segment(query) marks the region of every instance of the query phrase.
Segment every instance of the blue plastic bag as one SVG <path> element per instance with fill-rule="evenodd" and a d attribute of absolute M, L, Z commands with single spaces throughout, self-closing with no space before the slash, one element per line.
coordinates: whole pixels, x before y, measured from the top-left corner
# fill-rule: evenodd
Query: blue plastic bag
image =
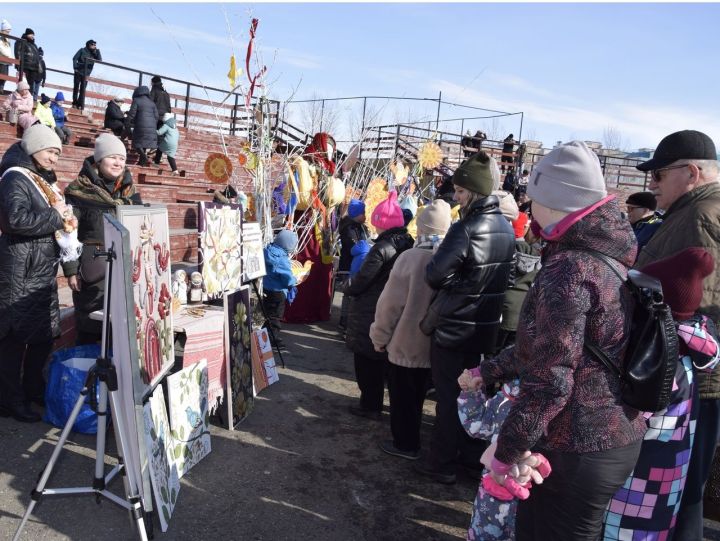
<path fill-rule="evenodd" d="M 46 407 L 43 420 L 57 427 L 64 427 L 70 416 L 84 386 L 88 371 L 95 363 L 100 351 L 100 345 L 85 345 L 61 350 L 54 353 L 49 368 L 48 381 L 45 396 Z M 97 414 L 89 406 L 89 394 L 73 426 L 73 431 L 86 434 L 97 434 Z"/>

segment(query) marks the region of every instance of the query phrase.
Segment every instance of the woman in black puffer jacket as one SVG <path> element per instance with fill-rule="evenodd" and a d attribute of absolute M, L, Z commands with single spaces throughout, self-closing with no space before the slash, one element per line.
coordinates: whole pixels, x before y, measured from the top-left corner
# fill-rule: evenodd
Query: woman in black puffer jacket
<path fill-rule="evenodd" d="M 0 292 L 0 416 L 12 416 L 20 422 L 37 422 L 41 416 L 30 408 L 30 401 L 42 402 L 44 394 L 43 368 L 52 349 L 53 339 L 60 335 L 60 323 L 56 276 L 60 259 L 60 249 L 54 233 L 65 228 L 66 223 L 77 225 L 56 185 L 55 165 L 61 153 L 62 143 L 53 129 L 39 123 L 25 130 L 22 141 L 11 146 L 4 155 L 0 166 Z"/>
<path fill-rule="evenodd" d="M 369 336 L 369 329 L 374 320 L 376 304 L 388 279 L 395 260 L 404 251 L 413 246 L 413 240 L 404 226 L 402 211 L 397 203 L 397 192 L 390 192 L 388 198 L 377 206 L 371 216 L 371 223 L 380 233 L 357 274 L 349 280 L 344 293 L 351 299 L 346 334 L 346 343 L 353 352 L 357 382 L 361 392 L 360 407 L 351 406 L 349 410 L 353 415 L 380 420 L 383 404 L 385 367 L 388 357 L 386 351 L 376 351 Z"/>
<path fill-rule="evenodd" d="M 138 86 L 133 93 L 132 105 L 127 115 L 127 124 L 133 128 L 132 135 L 133 148 L 138 152 L 140 156 L 138 164 L 141 166 L 147 166 L 149 162 L 146 152 L 147 149 L 157 149 L 158 144 L 157 131 L 157 124 L 159 117 L 157 107 L 150 97 L 150 90 L 145 86 Z"/>
<path fill-rule="evenodd" d="M 76 345 L 93 344 L 101 341 L 102 322 L 90 319 L 90 313 L 103 308 L 105 281 L 105 263 L 102 258 L 94 259 L 95 249 L 104 250 L 104 213 L 115 215 L 118 205 L 141 205 L 142 201 L 133 183 L 132 175 L 126 165 L 126 149 L 124 143 L 114 135 L 106 133 L 96 138 L 93 156 L 86 158 L 78 176 L 65 190 L 66 201 L 71 205 L 79 223 L 78 238 L 84 244 L 81 260 L 63 263 L 63 272 L 73 293 L 73 304 L 75 309 Z"/>
<path fill-rule="evenodd" d="M 423 332 L 432 333 L 431 348 L 431 369 L 437 396 L 436 412 L 429 461 L 416 467 L 417 471 L 439 482 L 454 483 L 458 461 L 474 475 L 481 471 L 479 460 L 484 449 L 482 442 L 468 438 L 458 419 L 456 399 L 461 391 L 456 380 L 464 370 L 480 360 L 481 354 L 493 352 L 501 320 L 505 292 L 508 286 L 514 261 L 515 237 L 512 227 L 500 210 L 498 197 L 490 195 L 500 178 L 496 162 L 483 151 L 464 161 L 454 174 L 455 200 L 461 205 L 461 219 L 451 227 L 426 270 L 426 280 L 438 293 L 423 324 Z"/>

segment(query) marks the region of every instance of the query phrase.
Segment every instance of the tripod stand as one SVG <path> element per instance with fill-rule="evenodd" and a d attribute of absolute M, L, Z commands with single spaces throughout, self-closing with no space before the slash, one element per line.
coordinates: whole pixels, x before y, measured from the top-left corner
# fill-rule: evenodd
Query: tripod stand
<path fill-rule="evenodd" d="M 140 540 L 148 541 L 144 520 L 144 511 L 138 488 L 141 482 L 136 476 L 134 469 L 126 466 L 124 459 L 128 454 L 128 435 L 123 416 L 118 414 L 118 383 L 116 371 L 109 356 L 110 328 L 109 315 L 112 279 L 112 268 L 115 255 L 114 244 L 106 251 L 95 251 L 94 257 L 104 257 L 106 261 L 106 285 L 104 301 L 104 314 L 100 357 L 89 371 L 84 386 L 62 431 L 59 439 L 35 489 L 31 492 L 31 501 L 14 536 L 13 541 L 18 541 L 23 529 L 35 506 L 46 495 L 94 494 L 99 504 L 101 495 L 131 512 L 131 521 L 135 523 Z M 88 395 L 91 405 L 97 411 L 98 419 L 96 446 L 95 475 L 92 486 L 88 487 L 57 488 L 51 489 L 45 488 L 54 467 L 78 415 Z M 108 398 L 115 431 L 119 463 L 106 476 L 104 460 L 105 456 Z M 118 473 L 122 473 L 126 497 L 124 499 L 107 490 L 106 486 Z M 96 386 L 98 386 L 98 395 L 96 398 Z"/>

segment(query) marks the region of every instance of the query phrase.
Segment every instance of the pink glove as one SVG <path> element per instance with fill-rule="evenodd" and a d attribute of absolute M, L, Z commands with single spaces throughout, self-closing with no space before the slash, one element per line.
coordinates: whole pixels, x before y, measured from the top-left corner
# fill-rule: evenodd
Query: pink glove
<path fill-rule="evenodd" d="M 529 490 L 531 483 L 529 482 L 523 485 L 518 484 L 512 477 L 506 477 L 504 485 L 500 485 L 491 474 L 485 474 L 482 479 L 482 485 L 484 490 L 489 494 L 495 498 L 502 501 L 510 501 L 516 498 L 524 500 L 528 498 L 530 493 Z"/>
<path fill-rule="evenodd" d="M 516 479 L 509 475 L 513 465 L 508 465 L 493 458 L 491 468 L 491 473 L 489 474 L 492 478 L 494 483 L 505 489 L 512 497 L 516 497 L 522 500 L 527 499 L 529 495 L 530 482 L 522 484 L 518 483 Z M 485 478 L 483 478 L 483 486 L 485 486 Z"/>

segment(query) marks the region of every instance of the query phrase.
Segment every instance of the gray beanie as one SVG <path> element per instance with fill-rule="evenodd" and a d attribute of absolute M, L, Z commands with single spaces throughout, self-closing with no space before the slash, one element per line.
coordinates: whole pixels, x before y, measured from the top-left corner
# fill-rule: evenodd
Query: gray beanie
<path fill-rule="evenodd" d="M 420 211 L 416 221 L 418 235 L 435 235 L 444 236 L 451 225 L 451 209 L 449 204 L 445 201 L 441 199 L 437 199 Z"/>
<path fill-rule="evenodd" d="M 298 244 L 298 237 L 296 233 L 286 229 L 282 229 L 275 237 L 273 243 L 278 246 L 282 248 L 289 253 L 295 250 Z"/>
<path fill-rule="evenodd" d="M 40 151 L 51 148 L 55 148 L 62 152 L 62 144 L 60 139 L 53 129 L 43 124 L 35 124 L 25 130 L 22 138 L 21 145 L 22 149 L 30 156 Z"/>
<path fill-rule="evenodd" d="M 95 163 L 99 163 L 103 158 L 113 155 L 119 155 L 126 157 L 127 153 L 125 145 L 119 138 L 112 134 L 108 133 L 103 133 L 95 140 L 94 157 Z"/>
<path fill-rule="evenodd" d="M 534 167 L 528 183 L 527 194 L 533 200 L 548 208 L 565 212 L 573 212 L 587 207 L 599 201 L 607 196 L 606 185 L 597 155 L 593 152 L 581 141 L 572 141 L 556 148 L 549 153 Z"/>

